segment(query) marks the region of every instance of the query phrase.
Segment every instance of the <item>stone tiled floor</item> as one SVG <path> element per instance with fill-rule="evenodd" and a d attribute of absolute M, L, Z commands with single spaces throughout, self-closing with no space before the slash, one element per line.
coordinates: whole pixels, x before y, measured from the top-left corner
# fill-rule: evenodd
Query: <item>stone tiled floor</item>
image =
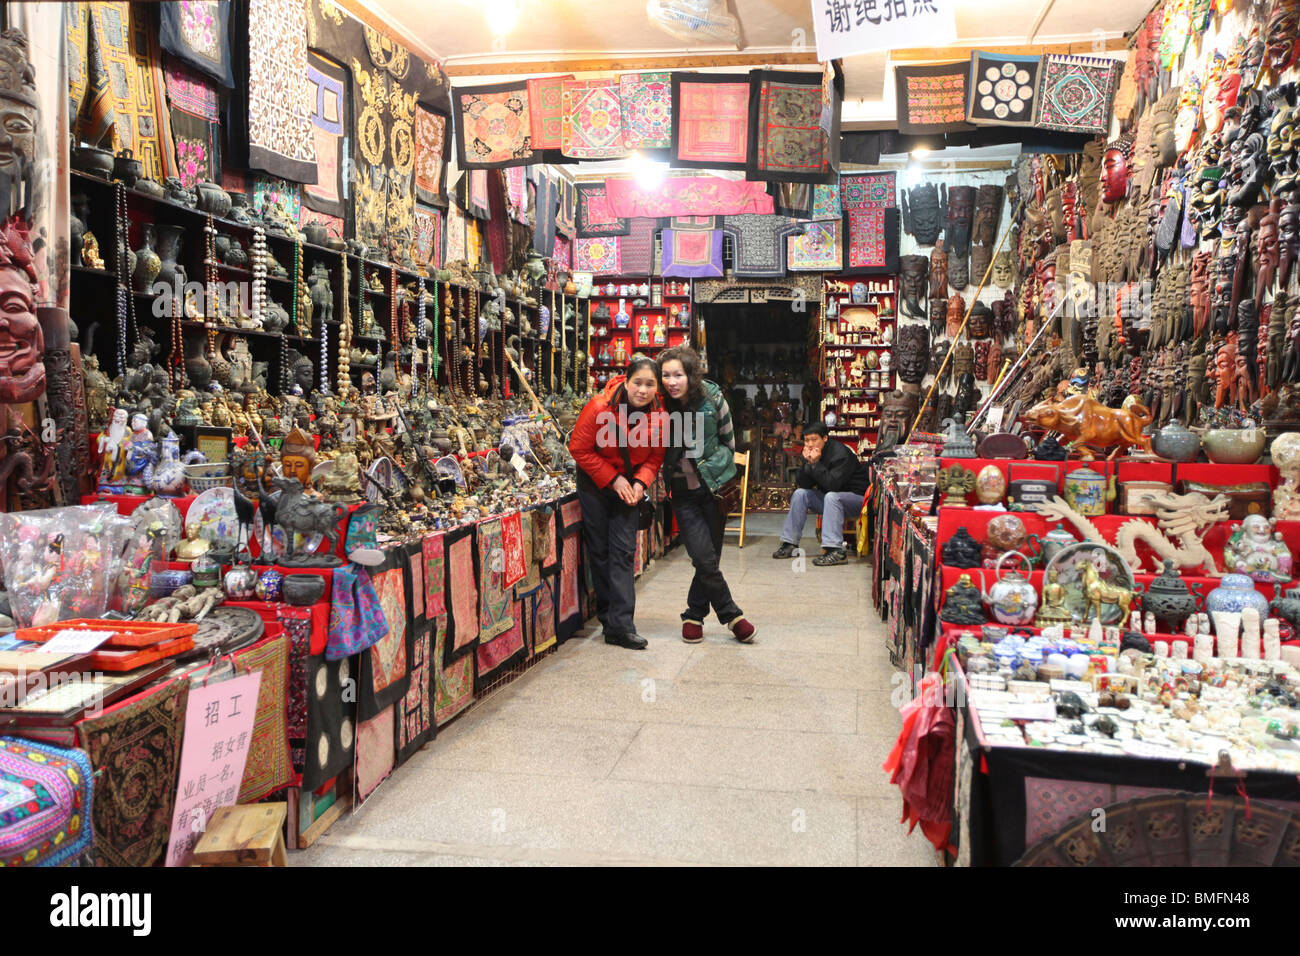
<path fill-rule="evenodd" d="M 663 864 L 936 865 L 936 854 L 918 831 L 910 836 L 898 821 L 902 803 L 880 767 L 901 725 L 890 699 L 896 681 L 885 651 L 883 627 L 869 603 L 867 568 L 857 561 L 831 569 L 771 560 L 781 524 L 776 516 L 755 516 L 743 551 L 729 538 L 722 565 L 739 604 L 759 629 L 755 645 L 739 645 L 715 619 L 706 624 L 706 642 L 693 646 L 681 643 L 679 615 L 693 568 L 680 548 L 656 564 L 638 583 L 637 627 L 651 645 L 640 653 L 604 644 L 595 625 L 461 717 L 391 776 L 357 812 L 343 816 L 313 848 L 291 855 L 291 865 L 658 865 Z M 818 554 L 811 521 L 803 545 Z"/>

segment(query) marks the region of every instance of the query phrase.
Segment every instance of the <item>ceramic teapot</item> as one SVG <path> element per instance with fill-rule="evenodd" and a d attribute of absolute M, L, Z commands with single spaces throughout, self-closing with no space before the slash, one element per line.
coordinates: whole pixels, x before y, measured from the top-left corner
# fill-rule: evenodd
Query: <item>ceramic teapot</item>
<path fill-rule="evenodd" d="M 1024 563 L 1027 559 L 1020 551 L 1009 551 L 1003 553 L 997 560 L 994 570 L 996 580 L 983 599 L 989 606 L 995 619 L 1000 623 L 1011 625 L 1027 625 L 1033 622 L 1038 603 L 1037 592 L 1027 576 L 1022 571 L 1012 570 L 1003 575 L 1002 566 L 1007 559 L 1014 556 Z"/>

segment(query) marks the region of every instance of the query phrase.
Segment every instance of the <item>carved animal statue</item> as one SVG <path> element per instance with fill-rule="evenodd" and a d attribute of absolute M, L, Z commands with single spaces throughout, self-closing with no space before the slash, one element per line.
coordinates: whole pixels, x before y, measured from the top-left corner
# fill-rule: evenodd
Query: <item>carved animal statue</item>
<path fill-rule="evenodd" d="M 1025 420 L 1040 427 L 1059 432 L 1078 443 L 1087 458 L 1089 451 L 1113 448 L 1112 457 L 1128 446 L 1137 445 L 1151 454 L 1150 438 L 1142 434 L 1142 428 L 1154 420 L 1149 410 L 1139 402 L 1126 400 L 1125 407 L 1118 409 L 1110 408 L 1085 393 L 1058 403 L 1044 402 L 1034 406 L 1022 415 Z"/>
<path fill-rule="evenodd" d="M 1084 561 L 1083 566 L 1083 583 L 1086 602 L 1084 614 L 1084 623 L 1088 621 L 1094 610 L 1100 622 L 1103 604 L 1117 605 L 1122 611 L 1122 620 L 1128 620 L 1134 593 L 1124 588 L 1102 582 L 1096 564 L 1092 561 Z"/>
<path fill-rule="evenodd" d="M 347 507 L 310 500 L 304 496 L 302 483 L 296 478 L 275 477 L 271 481 L 280 492 L 276 510 L 276 521 L 286 532 L 286 558 L 294 555 L 294 533 L 310 534 L 320 532 L 328 545 L 326 555 L 336 551 L 340 523 L 348 514 Z"/>

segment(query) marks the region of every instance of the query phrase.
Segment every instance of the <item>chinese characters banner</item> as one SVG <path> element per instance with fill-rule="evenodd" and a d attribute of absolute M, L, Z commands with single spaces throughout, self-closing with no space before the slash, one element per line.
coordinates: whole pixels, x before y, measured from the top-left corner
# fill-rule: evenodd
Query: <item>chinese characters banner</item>
<path fill-rule="evenodd" d="M 957 40 L 953 0 L 812 0 L 812 6 L 818 59 L 823 62 L 836 58 L 882 50 L 905 49 L 922 45 L 929 47 L 947 44 Z"/>

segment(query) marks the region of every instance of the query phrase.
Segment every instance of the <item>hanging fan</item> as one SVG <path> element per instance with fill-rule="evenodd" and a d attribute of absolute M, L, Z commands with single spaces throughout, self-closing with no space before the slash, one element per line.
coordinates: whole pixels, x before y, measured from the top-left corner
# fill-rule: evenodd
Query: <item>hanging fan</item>
<path fill-rule="evenodd" d="M 713 43 L 736 45 L 739 40 L 739 20 L 729 13 L 726 0 L 647 0 L 646 11 L 650 22 L 676 39 L 687 41 L 705 41 Z"/>

